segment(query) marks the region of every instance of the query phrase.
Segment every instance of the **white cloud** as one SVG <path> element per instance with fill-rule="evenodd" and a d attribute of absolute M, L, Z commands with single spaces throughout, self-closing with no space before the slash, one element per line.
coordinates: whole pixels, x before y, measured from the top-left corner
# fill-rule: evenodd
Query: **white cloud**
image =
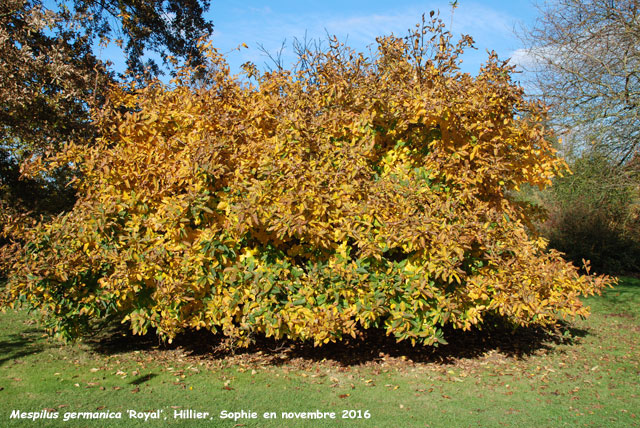
<path fill-rule="evenodd" d="M 536 60 L 529 49 L 521 48 L 512 52 L 510 56 L 511 58 L 511 64 L 518 66 L 519 69 L 528 70 L 532 68 L 536 64 Z"/>

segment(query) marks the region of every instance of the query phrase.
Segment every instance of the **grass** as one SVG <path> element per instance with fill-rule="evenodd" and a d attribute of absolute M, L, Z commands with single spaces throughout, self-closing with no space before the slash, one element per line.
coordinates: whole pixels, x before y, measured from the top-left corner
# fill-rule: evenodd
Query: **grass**
<path fill-rule="evenodd" d="M 152 337 L 134 338 L 116 333 L 68 346 L 48 338 L 25 312 L 0 313 L 0 426 L 105 427 L 119 426 L 268 427 L 621 427 L 640 426 L 640 279 L 623 278 L 618 286 L 601 296 L 585 299 L 594 312 L 589 319 L 576 321 L 553 335 L 531 330 L 509 334 L 495 330 L 458 335 L 449 345 L 435 350 L 415 348 L 372 334 L 359 341 L 319 348 L 265 341 L 248 350 L 234 353 L 222 349 L 209 336 L 193 334 L 172 347 L 159 346 Z M 122 419 L 98 420 L 74 419 L 63 422 L 66 412 L 122 412 Z M 10 418 L 12 411 L 37 412 L 58 412 L 59 418 L 33 420 Z M 299 414 L 284 421 L 282 412 L 317 412 L 334 412 L 336 419 L 301 419 Z M 210 412 L 207 419 L 174 419 L 174 411 L 189 410 Z M 257 419 L 221 419 L 221 411 L 235 412 L 256 412 Z M 157 412 L 161 419 L 131 419 L 126 411 Z M 264 419 L 264 412 L 275 412 L 277 420 Z"/>

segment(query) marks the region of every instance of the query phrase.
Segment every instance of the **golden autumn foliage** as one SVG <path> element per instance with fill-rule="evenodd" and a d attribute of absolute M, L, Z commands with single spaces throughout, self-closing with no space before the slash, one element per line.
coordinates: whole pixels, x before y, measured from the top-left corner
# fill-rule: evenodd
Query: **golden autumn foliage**
<path fill-rule="evenodd" d="M 244 69 L 251 79 L 231 76 L 223 57 L 209 47 L 210 64 L 196 85 L 188 68 L 170 86 L 157 82 L 144 87 L 113 88 L 109 103 L 95 118 L 101 136 L 96 146 L 68 145 L 62 154 L 31 165 L 28 174 L 65 164 L 76 168 L 79 199 L 73 210 L 20 232 L 22 240 L 5 294 L 5 305 L 22 303 L 42 310 L 55 333 L 74 338 L 103 318 L 128 322 L 134 333 L 145 333 L 150 327 L 169 340 L 185 328 L 217 330 L 245 345 L 257 334 L 327 343 L 372 327 L 382 328 L 400 340 L 432 344 L 443 342 L 441 326 L 468 329 L 494 314 L 519 325 L 549 325 L 560 317 L 588 315 L 578 296 L 596 293 L 613 281 L 606 277 L 582 276 L 540 239 L 527 235 L 527 207 L 509 200 L 509 193 L 525 182 L 543 187 L 565 166 L 547 141 L 542 108 L 524 101 L 522 90 L 511 81 L 512 68 L 492 55 L 476 78 L 458 71 L 459 55 L 472 42 L 466 37 L 455 45 L 436 18 L 405 38 L 379 38 L 377 54 L 372 60 L 333 41 L 327 52 L 306 55 L 299 69 L 260 73 L 249 64 Z"/>

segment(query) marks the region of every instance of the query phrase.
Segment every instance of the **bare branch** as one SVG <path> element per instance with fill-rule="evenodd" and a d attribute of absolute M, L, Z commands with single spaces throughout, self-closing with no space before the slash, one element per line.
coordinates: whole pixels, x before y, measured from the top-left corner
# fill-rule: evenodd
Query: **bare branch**
<path fill-rule="evenodd" d="M 540 17 L 532 28 L 527 29 L 520 35 L 527 47 L 527 51 L 533 65 L 529 67 L 538 96 L 551 106 L 553 125 L 573 136 L 574 144 L 596 146 L 604 153 L 609 153 L 617 161 L 624 162 L 632 158 L 638 149 L 638 132 L 640 124 L 640 13 L 637 0 L 602 1 L 594 0 L 556 0 L 539 6 Z"/>

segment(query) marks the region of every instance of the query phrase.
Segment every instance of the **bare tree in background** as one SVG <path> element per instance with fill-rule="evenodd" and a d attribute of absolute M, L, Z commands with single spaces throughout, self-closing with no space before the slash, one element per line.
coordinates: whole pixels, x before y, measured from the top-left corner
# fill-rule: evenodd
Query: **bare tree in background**
<path fill-rule="evenodd" d="M 538 18 L 534 25 L 520 33 L 526 47 L 526 61 L 520 61 L 532 80 L 534 95 L 550 106 L 550 124 L 563 138 L 562 153 L 568 161 L 573 174 L 556 178 L 552 187 L 538 193 L 533 199 L 540 199 L 549 219 L 540 229 L 550 242 L 550 246 L 565 253 L 568 258 L 580 265 L 582 259 L 589 259 L 597 272 L 638 272 L 640 268 L 640 0 L 540 0 Z"/>
<path fill-rule="evenodd" d="M 544 101 L 551 106 L 553 124 L 561 131 L 567 131 L 573 142 L 593 147 L 622 166 L 638 156 L 640 147 L 640 0 L 553 0 L 539 6 L 540 16 L 533 27 L 525 30 L 522 36 L 530 59 L 528 68 L 533 72 L 536 87 Z"/>

